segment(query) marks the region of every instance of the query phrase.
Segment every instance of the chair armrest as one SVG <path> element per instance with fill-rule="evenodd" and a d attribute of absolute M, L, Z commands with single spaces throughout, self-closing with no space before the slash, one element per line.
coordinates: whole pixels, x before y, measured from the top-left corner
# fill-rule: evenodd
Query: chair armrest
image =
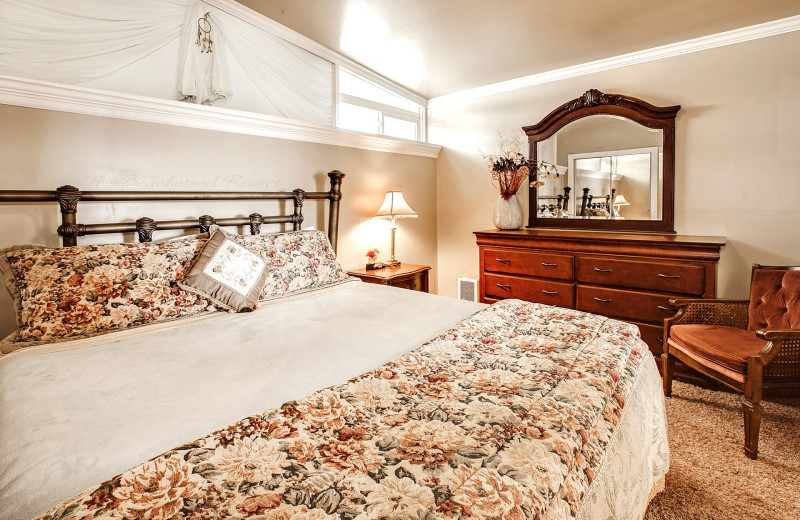
<path fill-rule="evenodd" d="M 682 324 L 697 324 L 718 325 L 747 329 L 748 320 L 749 300 L 691 298 L 675 298 L 670 300 L 670 304 L 678 308 L 677 314 L 665 320 L 666 334 L 670 326 Z"/>
<path fill-rule="evenodd" d="M 760 329 L 755 331 L 756 336 L 767 341 L 772 341 L 780 339 L 800 339 L 800 329 Z"/>

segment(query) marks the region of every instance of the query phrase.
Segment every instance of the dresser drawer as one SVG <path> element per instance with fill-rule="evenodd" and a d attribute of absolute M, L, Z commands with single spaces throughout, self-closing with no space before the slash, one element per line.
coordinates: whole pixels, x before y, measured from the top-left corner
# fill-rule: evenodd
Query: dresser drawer
<path fill-rule="evenodd" d="M 576 261 L 576 281 L 580 283 L 588 283 L 691 295 L 703 295 L 705 286 L 704 268 L 700 265 L 623 260 L 611 258 L 584 256 L 577 256 Z"/>
<path fill-rule="evenodd" d="M 634 323 L 639 328 L 641 337 L 647 344 L 654 356 L 660 356 L 663 352 L 663 326 Z M 660 366 L 661 361 L 660 359 L 655 359 Z"/>
<path fill-rule="evenodd" d="M 673 315 L 678 311 L 670 306 L 669 301 L 672 295 L 650 293 L 635 291 L 612 289 L 577 285 L 577 309 L 620 319 L 662 325 L 664 319 Z"/>
<path fill-rule="evenodd" d="M 574 308 L 574 284 L 531 279 L 513 276 L 486 273 L 484 278 L 485 282 L 485 295 L 489 298 L 513 298 L 552 305 Z"/>
<path fill-rule="evenodd" d="M 573 257 L 568 255 L 559 255 L 550 253 L 526 252 L 510 250 L 486 248 L 484 252 L 484 271 L 515 274 L 562 280 L 573 280 Z"/>

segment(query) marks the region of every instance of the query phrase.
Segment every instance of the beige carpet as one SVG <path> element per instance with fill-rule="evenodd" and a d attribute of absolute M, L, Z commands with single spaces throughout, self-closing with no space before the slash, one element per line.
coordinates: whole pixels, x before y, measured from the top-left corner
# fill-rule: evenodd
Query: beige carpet
<path fill-rule="evenodd" d="M 764 403 L 758 460 L 753 461 L 745 457 L 743 451 L 743 422 L 740 395 L 701 389 L 685 383 L 674 382 L 672 398 L 667 399 L 667 407 L 670 454 L 670 470 L 666 478 L 666 489 L 651 502 L 644 520 L 730 520 L 734 519 L 773 520 L 800 520 L 800 399 L 772 400 Z"/>

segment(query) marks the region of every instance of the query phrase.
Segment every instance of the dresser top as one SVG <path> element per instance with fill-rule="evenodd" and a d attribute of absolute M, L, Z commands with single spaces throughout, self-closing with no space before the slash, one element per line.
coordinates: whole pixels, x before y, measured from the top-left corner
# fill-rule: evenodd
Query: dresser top
<path fill-rule="evenodd" d="M 479 238 L 483 236 L 502 238 L 512 240 L 516 239 L 585 241 L 594 242 L 622 242 L 648 244 L 673 245 L 691 245 L 714 246 L 720 247 L 725 245 L 727 238 L 716 236 L 701 236 L 653 233 L 627 233 L 600 231 L 588 231 L 545 229 L 530 229 L 504 230 L 492 229 L 474 232 Z"/>

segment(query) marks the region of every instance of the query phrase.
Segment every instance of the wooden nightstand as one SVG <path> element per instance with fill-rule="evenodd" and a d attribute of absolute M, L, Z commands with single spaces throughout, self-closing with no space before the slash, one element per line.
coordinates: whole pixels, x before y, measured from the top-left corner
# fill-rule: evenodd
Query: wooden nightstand
<path fill-rule="evenodd" d="M 372 270 L 360 269 L 346 272 L 349 275 L 360 278 L 364 282 L 391 286 L 425 292 L 429 292 L 429 277 L 428 273 L 431 267 L 424 265 L 418 265 L 402 263 L 401 265 L 394 267 L 388 267 L 377 270 Z"/>

